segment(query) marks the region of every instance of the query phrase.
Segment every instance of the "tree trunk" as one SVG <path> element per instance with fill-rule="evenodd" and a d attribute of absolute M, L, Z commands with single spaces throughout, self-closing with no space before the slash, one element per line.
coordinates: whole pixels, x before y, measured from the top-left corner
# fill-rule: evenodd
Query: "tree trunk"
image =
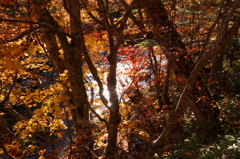
<path fill-rule="evenodd" d="M 142 6 L 145 10 L 148 19 L 153 26 L 153 32 L 151 32 L 150 37 L 155 39 L 159 44 L 164 52 L 166 57 L 170 63 L 172 68 L 178 79 L 184 82 L 179 82 L 180 85 L 184 85 L 188 78 L 191 72 L 195 65 L 190 55 L 187 51 L 185 45 L 184 45 L 180 36 L 174 27 L 173 23 L 169 20 L 167 11 L 164 6 L 160 0 L 151 0 L 151 2 L 147 1 L 142 1 Z M 200 87 L 203 89 L 194 89 L 194 101 L 199 101 L 195 104 L 198 110 L 198 114 L 200 111 L 204 117 L 204 122 L 203 118 L 196 120 L 201 122 L 198 124 L 209 121 L 210 119 L 214 119 L 214 121 L 218 121 L 219 110 L 218 108 L 214 108 L 211 106 L 212 100 L 211 96 L 207 88 L 204 84 L 203 80 L 199 76 L 197 81 L 198 87 Z M 205 96 L 204 100 L 199 98 Z M 188 106 L 191 103 L 186 102 Z M 211 128 L 213 129 L 216 127 L 214 126 Z M 200 115 L 196 115 L 197 118 Z M 215 122 L 216 125 L 219 122 Z"/>
<path fill-rule="evenodd" d="M 110 66 L 108 75 L 107 80 L 107 85 L 110 98 L 110 102 L 111 106 L 109 107 L 110 115 L 108 126 L 107 131 L 108 129 L 108 144 L 106 150 L 106 157 L 110 159 L 114 159 L 118 158 L 117 145 L 117 141 L 118 127 L 120 123 L 121 119 L 121 116 L 119 110 L 119 102 L 117 93 L 116 88 L 117 81 L 116 77 L 117 59 L 117 51 L 120 45 L 115 45 L 114 42 L 111 28 L 108 28 L 108 35 L 110 46 L 110 52 L 108 58 L 108 59 Z M 117 38 L 118 41 L 122 40 L 123 34 L 122 36 Z"/>
<path fill-rule="evenodd" d="M 41 28 L 42 38 L 43 40 L 46 45 L 47 53 L 47 54 L 52 62 L 53 62 L 54 68 L 58 74 L 61 73 L 63 73 L 65 69 L 65 66 L 63 62 L 63 59 L 60 58 L 59 48 L 57 42 L 54 32 L 48 28 L 43 28 L 42 30 Z"/>
<path fill-rule="evenodd" d="M 172 115 L 170 120 L 161 134 L 158 138 L 150 144 L 149 148 L 148 157 L 146 158 L 153 158 L 154 153 L 158 150 L 162 151 L 161 150 L 162 147 L 168 143 L 169 138 L 177 124 L 179 119 L 182 115 L 187 106 L 186 104 L 189 100 L 189 96 L 191 96 L 193 90 L 194 90 L 196 82 L 198 81 L 198 75 L 203 67 L 204 67 L 210 58 L 215 55 L 222 51 L 225 47 L 226 43 L 228 42 L 230 38 L 232 38 L 234 34 L 238 29 L 240 25 L 240 16 L 238 17 L 230 29 L 228 29 L 228 25 L 230 20 L 239 4 L 240 4 L 240 0 L 237 0 L 233 5 L 230 10 L 227 16 L 228 20 L 223 23 L 223 27 L 226 29 L 222 29 L 220 33 L 220 36 L 217 41 L 211 49 L 203 55 L 194 68 L 189 77 L 186 85 L 177 105 L 177 106 L 173 115 Z"/>
<path fill-rule="evenodd" d="M 51 30 L 54 31 L 59 40 L 62 49 L 64 53 L 64 63 L 69 75 L 69 79 L 72 91 L 72 101 L 74 108 L 72 111 L 72 116 L 76 133 L 77 158 L 81 159 L 92 158 L 91 150 L 93 145 L 93 142 L 91 136 L 92 135 L 91 126 L 89 120 L 89 110 L 90 104 L 89 104 L 83 79 L 82 60 L 82 51 L 81 49 L 84 44 L 82 31 L 81 27 L 81 23 L 79 19 L 80 15 L 79 10 L 80 12 L 80 4 L 75 0 L 70 0 L 66 2 L 70 16 L 70 23 L 71 33 L 74 38 L 71 40 L 71 44 L 69 44 L 67 37 L 63 34 L 61 29 L 45 7 L 42 7 L 37 10 L 39 17 L 40 22 L 48 24 L 52 27 Z"/>
<path fill-rule="evenodd" d="M 221 76 L 220 72 L 221 74 L 223 66 L 224 55 L 224 51 L 220 52 L 220 53 L 215 55 L 212 60 L 212 65 L 209 80 L 210 78 L 210 81 L 214 80 L 212 81 L 216 80 L 217 76 L 218 78 L 220 74 Z"/>
<path fill-rule="evenodd" d="M 170 64 L 168 61 L 167 66 L 166 75 L 164 80 L 163 91 L 163 105 L 167 105 L 170 104 L 169 93 L 169 85 L 170 81 L 169 80 L 171 72 L 171 69 Z"/>

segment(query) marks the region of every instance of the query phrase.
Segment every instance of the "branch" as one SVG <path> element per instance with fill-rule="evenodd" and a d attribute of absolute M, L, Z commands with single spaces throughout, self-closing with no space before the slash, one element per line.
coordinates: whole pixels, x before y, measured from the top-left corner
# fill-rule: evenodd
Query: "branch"
<path fill-rule="evenodd" d="M 70 15 L 70 19 L 73 18 L 81 27 L 82 23 L 81 20 L 73 14 L 74 13 L 70 10 L 66 0 L 63 0 L 63 4 L 64 8 L 69 15 Z"/>
<path fill-rule="evenodd" d="M 27 35 L 35 31 L 36 30 L 37 30 L 43 27 L 44 26 L 36 26 L 38 27 L 34 27 L 29 30 L 25 31 L 20 34 L 19 34 L 16 36 L 12 38 L 5 40 L 6 42 L 10 42 L 15 41 L 19 39 L 20 39 L 26 35 Z"/>
<path fill-rule="evenodd" d="M 40 26 L 46 26 L 46 24 L 42 23 L 29 21 L 19 20 L 8 19 L 0 18 L 0 23 L 4 21 L 5 22 L 15 22 L 20 23 L 33 24 L 38 24 Z"/>
<path fill-rule="evenodd" d="M 3 151 L 3 152 L 6 156 L 8 159 L 17 159 L 11 155 L 10 155 L 8 151 L 4 145 L 3 140 L 0 140 L 0 147 Z"/>
<path fill-rule="evenodd" d="M 94 116 L 95 114 L 99 120 L 105 123 L 106 127 L 108 127 L 108 122 L 99 115 L 89 104 L 89 109 L 93 112 Z"/>
<path fill-rule="evenodd" d="M 172 132 L 177 124 L 178 120 L 181 116 L 187 106 L 188 100 L 189 102 L 189 97 L 193 89 L 197 79 L 198 75 L 198 74 L 201 70 L 206 64 L 211 57 L 223 50 L 226 44 L 233 36 L 237 29 L 239 28 L 240 24 L 240 16 L 239 16 L 232 26 L 227 32 L 224 30 L 221 32 L 223 35 L 219 37 L 219 38 L 212 48 L 212 49 L 205 53 L 198 62 L 191 73 L 186 84 L 183 92 L 179 100 L 176 108 L 170 120 L 167 124 L 160 136 L 154 141 L 149 145 L 151 145 L 149 151 L 150 154 L 153 154 L 156 150 L 157 149 L 163 147 L 168 141 L 169 136 Z M 240 2 L 240 0 L 237 1 Z"/>
<path fill-rule="evenodd" d="M 224 41 L 225 43 L 228 42 L 229 39 L 233 37 L 233 36 L 239 28 L 240 26 L 240 15 L 236 20 L 232 26 L 229 30 L 228 33 L 227 32 L 225 37 L 223 37 L 223 40 L 226 40 Z"/>
<path fill-rule="evenodd" d="M 16 20 L 6 19 L 0 18 L 0 24 L 2 21 L 7 22 L 12 22 L 23 23 L 32 24 L 30 25 L 34 24 L 38 24 L 40 26 L 35 27 L 20 34 L 13 38 L 7 39 L 6 42 L 11 42 L 17 40 L 30 33 L 36 30 L 41 28 L 46 27 L 53 29 L 53 31 L 54 31 L 58 33 L 62 34 L 69 37 L 69 38 L 73 38 L 75 37 L 71 35 L 62 31 L 63 30 L 56 30 L 56 27 L 53 25 L 49 25 L 42 23 L 38 22 L 24 21 L 20 20 Z"/>
<path fill-rule="evenodd" d="M 143 34 L 144 27 L 143 20 L 142 11 L 140 14 L 139 12 L 140 21 L 138 20 L 137 19 L 132 13 L 131 11 L 130 15 L 130 19 L 131 18 L 134 24 L 136 24 Z M 120 0 L 126 10 L 128 10 L 129 6 L 124 0 Z M 139 7 L 139 3 L 137 3 L 138 7 L 138 10 L 141 11 Z"/>
<path fill-rule="evenodd" d="M 100 20 L 92 14 L 92 13 L 88 8 L 88 7 L 87 3 L 83 0 L 81 0 L 83 6 L 86 10 L 89 16 L 97 23 L 102 26 L 105 26 L 105 24 Z M 65 1 L 66 0 L 64 0 L 64 1 Z"/>
<path fill-rule="evenodd" d="M 103 84 L 104 83 L 102 83 L 100 78 L 98 74 L 98 72 L 93 63 L 86 49 L 85 48 L 83 52 L 84 58 L 85 59 L 87 63 L 91 73 L 98 84 L 99 90 L 99 92 L 100 98 L 106 108 L 109 109 L 108 103 L 109 105 L 108 101 L 103 94 L 103 89 L 104 91 Z"/>
<path fill-rule="evenodd" d="M 237 8 L 239 8 L 240 2 L 240 0 L 236 0 L 233 4 L 229 11 L 229 12 L 224 20 L 223 25 L 220 31 L 221 31 L 222 35 L 225 35 L 227 33 L 228 29 L 229 23 Z M 222 38 L 224 37 L 219 37 Z"/>
<path fill-rule="evenodd" d="M 127 9 L 126 12 L 121 21 L 119 29 L 120 28 L 121 29 L 122 28 L 123 29 L 126 25 L 126 23 L 130 15 L 131 17 L 132 13 L 132 10 L 134 6 L 137 2 L 137 0 L 133 0 L 133 1 L 129 7 L 127 8 L 125 9 Z"/>
<path fill-rule="evenodd" d="M 223 14 L 224 14 L 225 14 L 226 11 L 223 12 L 225 13 L 223 13 L 222 12 L 222 8 L 224 4 L 224 0 L 222 0 L 221 3 L 219 12 L 216 19 L 215 20 L 212 25 L 208 30 L 208 32 L 205 40 L 202 46 L 202 52 L 200 56 L 199 55 L 199 60 L 201 56 L 205 50 L 207 45 L 208 44 L 213 31 L 213 30 L 221 18 Z"/>
<path fill-rule="evenodd" d="M 0 124 L 1 122 L 0 128 L 3 128 L 6 132 L 7 136 L 11 137 L 13 139 L 19 140 L 18 141 L 21 145 L 21 147 L 25 149 L 28 154 L 36 156 L 35 152 L 29 151 L 31 150 L 27 147 L 25 145 L 22 140 L 23 139 L 21 139 L 17 136 L 8 128 L 7 123 L 0 115 Z M 0 141 L 1 143 L 1 139 Z M 15 159 L 14 157 L 13 159 Z"/>
<path fill-rule="evenodd" d="M 17 77 L 17 73 L 16 71 L 14 77 L 12 77 L 13 81 L 13 83 L 9 86 L 8 90 L 9 89 L 4 98 L 0 103 L 0 105 L 4 105 L 7 100 L 8 102 L 10 94 L 16 82 Z"/>

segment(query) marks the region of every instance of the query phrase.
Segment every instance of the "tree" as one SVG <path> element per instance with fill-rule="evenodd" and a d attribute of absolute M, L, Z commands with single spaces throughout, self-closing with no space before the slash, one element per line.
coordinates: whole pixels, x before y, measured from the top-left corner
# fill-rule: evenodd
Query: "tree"
<path fill-rule="evenodd" d="M 57 158 L 61 156 L 71 158 L 125 158 L 130 157 L 153 158 L 156 154 L 160 156 L 169 150 L 170 145 L 183 142 L 183 137 L 178 135 L 183 133 L 181 120 L 187 120 L 184 114 L 189 115 L 188 106 L 193 111 L 199 127 L 207 138 L 217 135 L 221 126 L 219 118 L 221 110 L 213 100 L 209 84 L 201 71 L 207 64 L 212 65 L 210 79 L 222 69 L 222 65 L 218 67 L 216 62 L 220 59 L 223 64 L 223 52 L 228 42 L 239 31 L 240 20 L 238 14 L 240 1 L 236 0 L 232 2 L 224 0 L 213 3 L 202 1 L 189 1 L 190 5 L 182 1 L 170 1 L 152 0 L 148 1 L 126 0 L 94 0 L 88 1 L 82 0 L 44 1 L 8 0 L 1 3 L 1 58 L 0 64 L 1 74 L 0 118 L 3 124 L 1 128 L 1 145 L 2 153 L 9 158 L 23 158 L 31 155 L 37 158 Z M 213 16 L 206 17 L 194 10 L 201 10 L 200 6 L 205 6 L 204 10 Z M 186 25 L 179 25 L 186 22 L 192 24 L 192 33 Z M 214 15 L 213 9 L 218 10 L 218 15 Z M 120 71 L 121 65 L 125 67 L 124 71 Z M 206 130 L 205 124 L 209 124 L 209 130 Z M 212 57 L 212 63 L 207 62 Z M 203 22 L 204 17 L 208 22 Z M 10 118 L 13 122 L 7 122 Z M 201 30 L 205 34 L 200 34 Z"/>

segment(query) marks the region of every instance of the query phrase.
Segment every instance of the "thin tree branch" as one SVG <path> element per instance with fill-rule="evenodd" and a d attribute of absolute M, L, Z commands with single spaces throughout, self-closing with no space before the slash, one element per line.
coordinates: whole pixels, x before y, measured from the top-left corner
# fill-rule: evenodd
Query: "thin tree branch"
<path fill-rule="evenodd" d="M 0 23 L 3 22 L 11 22 L 15 23 L 13 22 L 22 23 L 31 24 L 29 23 L 34 24 L 38 24 L 40 26 L 48 26 L 46 24 L 37 22 L 28 21 L 20 20 L 8 19 L 0 18 Z"/>
<path fill-rule="evenodd" d="M 220 5 L 220 9 L 218 14 L 217 17 L 214 22 L 208 30 L 208 33 L 205 40 L 204 41 L 202 48 L 202 55 L 203 53 L 204 52 L 207 45 L 212 34 L 213 30 L 214 29 L 216 25 L 219 21 L 224 13 L 222 13 L 222 8 L 224 4 L 224 0 L 222 0 Z M 199 58 L 199 60 L 201 56 L 200 54 Z"/>
<path fill-rule="evenodd" d="M 95 114 L 99 120 L 105 123 L 105 124 L 108 129 L 108 122 L 99 115 L 89 104 L 89 109 L 93 112 L 94 116 Z"/>
<path fill-rule="evenodd" d="M 34 27 L 29 30 L 25 31 L 20 34 L 19 34 L 12 38 L 5 40 L 6 42 L 10 42 L 15 41 L 20 39 L 26 35 L 28 35 L 33 32 L 43 27 L 44 26 L 36 26 L 38 27 Z"/>
<path fill-rule="evenodd" d="M 100 25 L 105 26 L 105 24 L 103 22 L 93 15 L 91 11 L 89 11 L 87 3 L 83 0 L 81 0 L 82 4 L 86 10 L 88 14 L 94 21 Z M 64 0 L 64 1 L 65 1 L 66 0 Z"/>
<path fill-rule="evenodd" d="M 239 16 L 227 33 L 224 29 L 222 33 L 225 35 L 220 36 L 216 43 L 215 44 L 212 48 L 212 49 L 205 53 L 198 62 L 191 73 L 186 84 L 183 92 L 179 100 L 176 108 L 170 120 L 167 124 L 160 136 L 150 144 L 149 154 L 153 154 L 156 150 L 156 149 L 161 147 L 165 145 L 168 141 L 169 136 L 172 132 L 183 112 L 187 106 L 186 102 L 188 101 L 190 94 L 194 88 L 198 75 L 198 74 L 212 56 L 223 50 L 226 44 L 233 36 L 237 29 L 239 28 L 240 24 L 240 18 Z"/>
<path fill-rule="evenodd" d="M 3 152 L 8 159 L 16 159 L 14 156 L 10 155 L 3 142 L 3 140 L 0 140 L 0 147 L 3 151 Z"/>

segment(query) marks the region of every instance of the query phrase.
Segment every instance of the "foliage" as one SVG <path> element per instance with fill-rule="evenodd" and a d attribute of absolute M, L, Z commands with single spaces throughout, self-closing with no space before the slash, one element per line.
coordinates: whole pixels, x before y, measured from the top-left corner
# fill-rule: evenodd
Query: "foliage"
<path fill-rule="evenodd" d="M 196 136 L 200 134 L 193 134 L 192 138 L 188 139 L 186 139 L 184 144 L 176 145 L 176 150 L 172 151 L 171 151 L 167 154 L 165 154 L 166 158 L 190 158 L 188 159 L 195 158 L 239 158 L 240 155 L 239 150 L 239 137 L 237 136 L 226 135 L 224 136 L 220 136 L 212 140 L 208 141 L 204 141 L 204 139 L 200 137 Z"/>
<path fill-rule="evenodd" d="M 202 0 L 172 1 L 151 0 L 147 2 L 143 0 L 88 0 L 65 0 L 61 1 L 51 0 L 9 0 L 0 2 L 0 152 L 0 157 L 14 158 L 83 158 L 208 158 L 239 158 L 239 133 L 240 111 L 239 102 L 239 34 L 239 9 L 240 1 L 236 0 L 232 2 L 223 0 L 214 2 Z"/>

